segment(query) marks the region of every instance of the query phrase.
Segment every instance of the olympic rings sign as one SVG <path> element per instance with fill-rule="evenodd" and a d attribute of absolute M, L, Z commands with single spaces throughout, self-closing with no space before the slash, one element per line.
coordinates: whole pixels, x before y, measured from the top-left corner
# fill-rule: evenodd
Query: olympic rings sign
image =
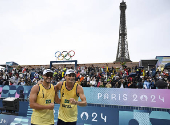
<path fill-rule="evenodd" d="M 60 52 L 60 51 L 55 52 L 55 55 L 56 59 L 61 60 L 65 60 L 63 59 L 68 60 L 70 60 L 75 54 L 76 53 L 72 50 L 70 51 L 66 52 L 68 51 L 64 51 Z"/>

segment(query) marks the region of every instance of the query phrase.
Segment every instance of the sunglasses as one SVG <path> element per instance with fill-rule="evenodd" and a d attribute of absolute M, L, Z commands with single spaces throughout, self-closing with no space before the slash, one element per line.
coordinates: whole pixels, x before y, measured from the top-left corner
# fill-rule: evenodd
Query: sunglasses
<path fill-rule="evenodd" d="M 75 77 L 75 74 L 68 74 L 69 77 Z"/>
<path fill-rule="evenodd" d="M 48 73 L 44 76 L 49 77 L 51 77 L 52 79 L 53 76 L 54 75 L 50 73 L 49 75 Z"/>

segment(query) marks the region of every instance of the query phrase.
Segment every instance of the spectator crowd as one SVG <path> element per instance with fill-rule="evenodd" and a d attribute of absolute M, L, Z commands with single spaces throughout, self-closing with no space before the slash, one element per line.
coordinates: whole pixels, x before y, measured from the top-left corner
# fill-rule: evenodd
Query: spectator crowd
<path fill-rule="evenodd" d="M 159 88 L 164 89 L 170 89 L 170 72 L 167 70 L 159 70 L 154 67 L 150 70 L 149 71 L 145 71 L 143 67 L 138 67 L 138 66 L 130 68 L 129 69 L 126 65 L 122 65 L 122 66 L 118 68 L 110 67 L 112 68 L 104 67 L 96 67 L 92 65 L 88 67 L 84 66 L 80 67 L 77 67 L 76 71 L 76 82 L 82 86 L 83 87 L 96 87 L 117 88 L 128 88 L 149 89 L 155 89 Z M 38 81 L 42 79 L 42 73 L 45 68 L 44 67 L 29 69 L 25 67 L 18 66 L 17 68 L 13 68 L 9 71 L 5 70 L 0 70 L 0 85 L 24 85 L 31 86 L 37 84 Z M 52 67 L 53 72 L 54 72 L 52 80 L 52 84 L 56 85 L 59 81 L 64 81 L 65 79 L 65 73 L 67 69 L 72 68 L 73 70 L 73 67 L 67 67 L 66 65 L 63 67 L 56 68 Z M 161 80 L 163 82 L 158 84 L 160 85 L 158 87 L 156 83 L 156 82 Z"/>

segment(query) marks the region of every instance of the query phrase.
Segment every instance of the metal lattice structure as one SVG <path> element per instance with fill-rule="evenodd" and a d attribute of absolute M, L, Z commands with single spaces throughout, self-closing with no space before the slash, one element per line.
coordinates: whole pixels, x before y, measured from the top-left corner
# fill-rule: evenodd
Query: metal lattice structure
<path fill-rule="evenodd" d="M 119 35 L 118 47 L 117 51 L 116 62 L 132 62 L 130 59 L 128 48 L 127 35 L 126 22 L 126 18 L 125 11 L 127 7 L 126 4 L 127 3 L 123 1 L 125 0 L 122 0 L 121 4 L 120 2 L 120 12 L 121 10 L 120 16 L 120 20 Z"/>

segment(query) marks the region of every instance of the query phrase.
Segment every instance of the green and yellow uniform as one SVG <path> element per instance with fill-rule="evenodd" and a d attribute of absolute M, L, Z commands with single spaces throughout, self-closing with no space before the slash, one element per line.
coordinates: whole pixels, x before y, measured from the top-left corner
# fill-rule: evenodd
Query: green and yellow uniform
<path fill-rule="evenodd" d="M 31 122 L 32 124 L 45 125 L 54 124 L 54 114 L 53 110 L 46 109 L 42 110 L 39 110 L 33 109 L 33 112 L 31 118 Z M 41 105 L 49 105 L 50 103 L 54 103 L 55 93 L 54 88 L 55 87 L 51 84 L 49 89 L 45 89 L 43 85 L 41 84 L 39 84 L 39 92 L 37 96 L 37 101 L 35 102 Z"/>
<path fill-rule="evenodd" d="M 60 93 L 61 97 L 61 101 L 59 109 L 59 114 L 58 119 L 59 119 L 65 122 L 76 122 L 77 120 L 77 105 L 71 104 L 69 101 L 70 98 L 74 98 L 77 102 L 79 97 L 77 93 L 77 88 L 78 84 L 76 82 L 74 85 L 72 89 L 70 90 L 69 91 L 66 87 L 66 82 L 64 81 L 61 87 Z"/>

